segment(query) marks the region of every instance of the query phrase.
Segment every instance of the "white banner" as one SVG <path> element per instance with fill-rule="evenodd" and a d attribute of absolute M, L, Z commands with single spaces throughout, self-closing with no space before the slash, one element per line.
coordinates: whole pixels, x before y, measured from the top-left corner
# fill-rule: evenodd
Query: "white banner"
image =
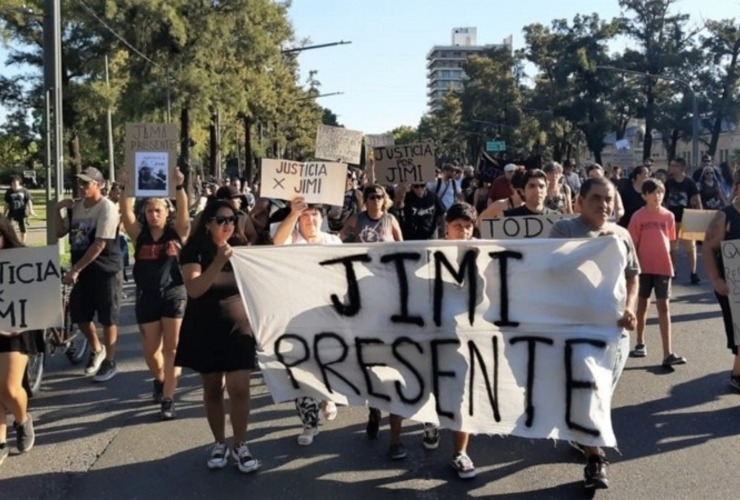
<path fill-rule="evenodd" d="M 395 138 L 392 133 L 388 132 L 383 134 L 368 134 L 364 136 L 366 151 L 371 151 L 375 148 L 379 147 L 394 146 L 395 144 Z"/>
<path fill-rule="evenodd" d="M 317 132 L 315 157 L 319 159 L 349 163 L 356 165 L 360 165 L 363 134 L 363 132 L 351 130 L 340 127 L 335 127 L 324 125 L 319 125 Z"/>
<path fill-rule="evenodd" d="M 740 240 L 731 240 L 722 242 L 722 258 L 725 280 L 727 284 L 729 292 L 728 296 L 734 328 L 735 345 L 740 345 Z"/>
<path fill-rule="evenodd" d="M 480 236 L 483 239 L 504 239 L 527 238 L 545 238 L 549 237 L 550 231 L 555 222 L 561 219 L 575 217 L 571 214 L 554 214 L 552 215 L 533 215 L 510 217 L 487 219 L 482 219 L 479 224 Z"/>
<path fill-rule="evenodd" d="M 63 321 L 61 291 L 61 275 L 59 265 L 59 251 L 57 246 L 5 249 L 0 252 L 0 334 L 5 335 L 21 331 L 43 329 L 50 327 L 62 327 Z"/>
<path fill-rule="evenodd" d="M 279 159 L 261 159 L 261 175 L 262 183 L 260 193 L 263 197 L 287 200 L 291 200 L 298 196 L 304 197 L 307 203 L 316 203 L 332 205 L 342 205 L 346 186 L 347 170 L 347 164 L 323 162 L 319 161 L 305 163 Z"/>
<path fill-rule="evenodd" d="M 276 403 L 307 395 L 347 405 L 369 405 L 421 422 L 435 422 L 446 428 L 484 434 L 508 434 L 536 438 L 573 439 L 587 445 L 616 446 L 611 424 L 612 371 L 620 329 L 616 326 L 625 296 L 625 251 L 613 236 L 587 240 L 512 240 L 504 242 L 409 242 L 370 244 L 322 245 L 235 249 L 232 261 L 257 341 L 259 360 L 265 380 Z"/>

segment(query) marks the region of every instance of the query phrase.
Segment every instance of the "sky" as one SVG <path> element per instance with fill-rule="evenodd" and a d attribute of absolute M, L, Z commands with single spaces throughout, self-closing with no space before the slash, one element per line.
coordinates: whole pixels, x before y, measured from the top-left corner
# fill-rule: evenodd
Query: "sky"
<path fill-rule="evenodd" d="M 340 92 L 344 94 L 319 98 L 319 103 L 337 113 L 339 122 L 350 129 L 371 133 L 383 133 L 401 125 L 416 126 L 426 110 L 426 56 L 433 45 L 449 45 L 452 29 L 456 27 L 477 27 L 478 44 L 501 43 L 506 37 L 513 36 L 513 49 L 523 48 L 522 27 L 532 23 L 548 24 L 554 19 L 564 18 L 571 20 L 575 15 L 596 12 L 606 20 L 620 14 L 618 0 L 569 0 L 562 2 L 547 0 L 519 0 L 512 2 L 491 0 L 293 0 L 289 13 L 297 39 L 310 39 L 310 45 L 346 41 L 352 44 L 300 52 L 301 82 L 305 84 L 310 70 L 317 70 L 321 93 Z M 740 15 L 740 0 L 676 0 L 674 11 L 689 14 L 694 24 L 706 19 L 721 19 Z M 0 47 L 4 75 L 17 73 L 18 69 L 6 66 L 7 48 Z M 0 121 L 4 120 L 5 112 L 0 106 Z"/>

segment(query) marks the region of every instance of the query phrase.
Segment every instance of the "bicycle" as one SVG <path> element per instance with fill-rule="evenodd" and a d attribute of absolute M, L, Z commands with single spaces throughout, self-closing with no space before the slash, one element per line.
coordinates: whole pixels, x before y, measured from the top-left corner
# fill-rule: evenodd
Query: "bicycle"
<path fill-rule="evenodd" d="M 47 358 L 55 355 L 60 352 L 65 354 L 70 363 L 76 365 L 83 361 L 89 354 L 89 342 L 77 324 L 72 323 L 69 305 L 69 297 L 72 289 L 71 285 L 61 283 L 63 314 L 63 328 L 47 328 L 42 331 L 43 348 L 39 349 L 39 353 L 29 358 L 27 368 L 28 384 L 32 395 L 39 391 L 45 371 L 45 363 Z M 66 271 L 62 269 L 62 277 Z"/>

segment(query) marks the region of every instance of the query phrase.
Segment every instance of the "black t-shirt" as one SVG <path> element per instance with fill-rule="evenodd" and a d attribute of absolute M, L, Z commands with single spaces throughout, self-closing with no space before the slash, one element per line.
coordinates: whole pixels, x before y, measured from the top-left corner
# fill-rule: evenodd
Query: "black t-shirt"
<path fill-rule="evenodd" d="M 629 184 L 625 184 L 619 189 L 619 193 L 622 199 L 624 208 L 624 216 L 617 222 L 620 226 L 627 228 L 634 213 L 641 208 L 646 205 L 646 203 L 641 193 L 635 190 L 633 184 L 630 182 Z"/>
<path fill-rule="evenodd" d="M 542 212 L 535 212 L 529 209 L 526 205 L 522 205 L 522 206 L 511 209 L 504 211 L 504 216 L 507 217 L 523 216 L 536 215 L 554 215 L 559 214 L 559 212 L 546 207 L 545 206 Z"/>
<path fill-rule="evenodd" d="M 148 228 L 143 228 L 135 243 L 135 262 L 133 270 L 134 279 L 138 288 L 149 291 L 163 290 L 184 285 L 178 262 L 178 258 L 182 244 L 179 236 L 172 226 L 168 226 L 159 240 L 155 241 Z"/>
<path fill-rule="evenodd" d="M 444 215 L 445 209 L 438 196 L 427 190 L 422 198 L 411 192 L 407 193 L 404 199 L 404 208 L 396 212 L 397 213 L 404 240 L 427 240 L 432 238 L 437 228 L 437 220 Z"/>
<path fill-rule="evenodd" d="M 668 179 L 665 184 L 666 191 L 665 200 L 665 205 L 674 215 L 676 223 L 681 223 L 684 209 L 689 207 L 691 198 L 695 196 L 699 193 L 696 183 L 692 179 L 687 176 L 680 183 L 674 179 Z"/>
<path fill-rule="evenodd" d="M 30 200 L 30 196 L 28 190 L 22 187 L 16 191 L 10 188 L 5 192 L 4 200 L 9 209 L 9 217 L 15 219 L 25 217 L 26 213 L 26 207 Z"/>
<path fill-rule="evenodd" d="M 327 217 L 328 226 L 331 231 L 340 232 L 347 220 L 353 215 L 357 214 L 358 208 L 357 197 L 358 189 L 352 188 L 354 189 L 347 190 L 344 195 L 342 208 L 335 214 L 336 210 L 332 210 L 330 211 L 334 217 L 330 216 Z"/>

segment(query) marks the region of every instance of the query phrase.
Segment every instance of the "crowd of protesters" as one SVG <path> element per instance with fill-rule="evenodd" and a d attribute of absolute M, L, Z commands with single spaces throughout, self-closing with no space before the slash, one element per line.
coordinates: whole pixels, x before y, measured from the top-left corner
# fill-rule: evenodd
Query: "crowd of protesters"
<path fill-rule="evenodd" d="M 144 360 L 152 379 L 152 397 L 164 421 L 176 418 L 176 387 L 181 368 L 189 368 L 201 375 L 206 420 L 215 440 L 207 460 L 207 468 L 220 469 L 232 458 L 243 473 L 255 472 L 262 465 L 249 450 L 247 432 L 250 413 L 250 376 L 256 365 L 256 344 L 229 260 L 235 246 L 266 244 L 285 245 L 371 243 L 411 240 L 473 240 L 482 219 L 559 214 L 550 237 L 582 238 L 613 234 L 624 242 L 629 257 L 624 271 L 628 295 L 618 324 L 626 330 L 636 330 L 636 343 L 631 351 L 627 332 L 620 339 L 614 375 L 615 386 L 628 357 L 647 356 L 645 328 L 650 297 L 656 295 L 664 367 L 672 367 L 688 361 L 673 350 L 669 301 L 681 240 L 688 262 L 690 283 L 697 284 L 695 242 L 677 239 L 685 209 L 703 207 L 718 210 L 704 240 L 704 265 L 722 310 L 728 347 L 735 356 L 729 383 L 740 391 L 740 368 L 720 250 L 722 241 L 740 238 L 740 175 L 734 175 L 727 165 L 717 167 L 705 156 L 697 177 L 692 179 L 682 158 L 673 159 L 667 171 L 652 169 L 652 161 L 627 169 L 590 164 L 580 171 L 571 163 L 547 162 L 542 169 L 507 163 L 494 179 L 472 168 L 443 164 L 435 181 L 385 186 L 375 183 L 373 169 L 348 168 L 343 205 L 329 208 L 308 204 L 300 197 L 289 202 L 256 197 L 247 183 L 235 178 L 209 183 L 198 180 L 194 200 L 188 200 L 182 173 L 176 173 L 176 199 L 152 198 L 134 201 L 124 182 L 108 186 L 101 172 L 92 166 L 77 174 L 79 200 L 61 200 L 54 211 L 58 237 L 69 237 L 72 264 L 63 280 L 73 286 L 70 302 L 71 316 L 92 346 L 85 374 L 97 382 L 106 382 L 117 375 L 116 350 L 123 281 L 129 263 L 127 237 L 133 244 L 136 321 L 139 328 Z M 0 339 L 0 463 L 8 455 L 6 415 L 14 416 L 18 452 L 29 451 L 36 437 L 23 385 L 26 362 L 39 349 L 37 334 L 26 332 Z M 33 212 L 29 194 L 15 177 L 7 194 L 5 216 L 0 218 L 0 250 L 24 246 L 25 218 Z M 294 401 L 302 430 L 297 436 L 298 445 L 309 446 L 318 437 L 320 419 L 333 420 L 338 414 L 335 403 L 306 397 Z M 585 457 L 584 477 L 587 488 L 607 488 L 607 460 L 602 449 L 572 443 Z M 475 477 L 475 467 L 467 452 L 469 435 L 455 431 L 452 466 L 462 479 Z M 406 458 L 400 415 L 390 415 L 389 457 L 394 460 Z M 370 407 L 365 431 L 370 439 L 378 439 L 381 411 Z M 427 422 L 421 443 L 428 449 L 438 448 L 440 429 Z M 229 395 L 232 444 L 227 445 L 225 392 Z M 102 342 L 94 321 L 95 316 L 102 327 Z M 19 226 L 20 237 L 16 236 L 11 221 Z"/>

